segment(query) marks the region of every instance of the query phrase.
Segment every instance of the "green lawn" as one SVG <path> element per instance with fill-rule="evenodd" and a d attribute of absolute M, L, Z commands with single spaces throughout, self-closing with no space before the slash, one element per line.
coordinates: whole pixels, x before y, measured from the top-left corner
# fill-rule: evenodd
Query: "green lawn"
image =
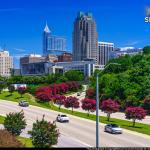
<path fill-rule="evenodd" d="M 0 117 L 0 124 L 3 124 L 5 119 L 5 117 L 1 116 Z"/>
<path fill-rule="evenodd" d="M 47 102 L 45 103 L 38 103 L 33 96 L 32 96 L 28 94 L 24 94 L 22 99 L 26 100 L 32 105 L 33 105 L 49 109 L 56 111 L 58 111 L 69 114 L 79 117 L 92 120 L 94 121 L 96 120 L 96 116 L 92 114 L 91 113 L 89 117 L 88 118 L 87 113 L 80 112 L 74 111 L 72 114 L 71 110 L 61 108 L 60 111 L 57 106 L 54 106 L 54 105 Z M 102 116 L 100 116 L 100 122 L 107 124 L 110 123 L 114 123 L 119 125 L 123 128 L 134 131 L 149 135 L 150 135 L 150 125 L 146 124 L 138 123 L 136 123 L 135 127 L 132 127 L 132 122 L 130 121 L 123 120 L 119 119 L 111 118 L 109 122 L 108 122 L 106 117 Z M 19 101 L 17 100 L 20 99 L 20 95 L 16 92 L 14 92 L 12 96 L 8 96 L 9 94 L 9 92 L 2 92 L 4 93 L 0 94 L 0 99 L 15 101 Z"/>
<path fill-rule="evenodd" d="M 30 138 L 26 138 L 18 136 L 17 139 L 27 148 L 33 148 L 34 147 L 32 143 L 32 140 Z"/>

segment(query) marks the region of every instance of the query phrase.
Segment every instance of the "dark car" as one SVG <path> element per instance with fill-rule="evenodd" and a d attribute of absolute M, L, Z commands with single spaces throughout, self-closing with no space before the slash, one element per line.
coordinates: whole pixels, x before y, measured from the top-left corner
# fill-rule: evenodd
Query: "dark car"
<path fill-rule="evenodd" d="M 117 133 L 122 134 L 122 130 L 118 125 L 114 124 L 107 124 L 105 127 L 104 131 L 107 132 L 116 134 L 114 133 Z"/>
<path fill-rule="evenodd" d="M 23 100 L 22 99 L 19 103 L 19 106 L 26 107 L 30 106 L 29 105 L 29 103 L 27 101 Z"/>

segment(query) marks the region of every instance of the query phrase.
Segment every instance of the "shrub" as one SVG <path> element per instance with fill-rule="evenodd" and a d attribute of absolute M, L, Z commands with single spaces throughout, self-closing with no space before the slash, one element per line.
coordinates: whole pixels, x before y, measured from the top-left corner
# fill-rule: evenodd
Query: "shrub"
<path fill-rule="evenodd" d="M 25 146 L 21 143 L 21 142 L 17 140 L 15 136 L 10 133 L 6 130 L 0 130 L 0 147 L 3 148 L 7 148 L 5 147 L 11 148 L 9 147 L 16 148 L 20 148 Z"/>
<path fill-rule="evenodd" d="M 44 115 L 41 121 L 37 120 L 36 121 L 33 125 L 32 131 L 27 132 L 31 135 L 32 142 L 35 147 L 44 148 L 48 147 L 47 148 L 51 147 L 56 144 L 57 144 L 58 140 L 59 132 L 55 123 L 48 122 L 45 120 L 44 119 Z"/>
<path fill-rule="evenodd" d="M 24 130 L 26 126 L 26 122 L 24 118 L 24 112 L 22 111 L 18 112 L 15 112 L 7 114 L 5 119 L 4 121 L 4 125 L 5 129 L 6 129 L 11 133 L 15 135 L 20 135 L 22 131 L 23 128 Z"/>

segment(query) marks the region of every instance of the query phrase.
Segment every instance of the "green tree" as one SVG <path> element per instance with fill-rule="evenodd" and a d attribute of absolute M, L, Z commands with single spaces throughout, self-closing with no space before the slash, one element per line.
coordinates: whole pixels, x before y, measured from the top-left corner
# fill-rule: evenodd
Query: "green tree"
<path fill-rule="evenodd" d="M 12 94 L 15 90 L 15 87 L 13 85 L 9 85 L 11 86 L 8 86 L 8 89 L 12 96 Z"/>
<path fill-rule="evenodd" d="M 36 121 L 33 125 L 32 131 L 27 132 L 31 135 L 31 137 L 33 145 L 37 148 L 47 148 L 45 147 L 49 148 L 52 147 L 52 146 L 57 144 L 58 140 L 59 132 L 55 123 L 48 122 L 45 120 L 44 119 L 44 114 L 43 117 L 41 121 L 37 120 Z"/>
<path fill-rule="evenodd" d="M 4 81 L 0 81 L 0 95 L 2 91 L 6 86 L 6 83 Z"/>
<path fill-rule="evenodd" d="M 143 49 L 143 53 L 146 54 L 150 54 L 150 46 L 145 46 Z"/>
<path fill-rule="evenodd" d="M 84 80 L 84 76 L 82 72 L 74 70 L 70 70 L 70 71 L 65 72 L 65 76 L 68 80 L 73 81 L 83 81 Z"/>
<path fill-rule="evenodd" d="M 22 131 L 22 129 L 25 129 L 26 125 L 26 121 L 24 116 L 24 112 L 22 111 L 18 112 L 15 112 L 7 114 L 5 119 L 4 121 L 4 125 L 5 129 L 6 129 L 11 133 L 15 135 L 20 135 Z"/>

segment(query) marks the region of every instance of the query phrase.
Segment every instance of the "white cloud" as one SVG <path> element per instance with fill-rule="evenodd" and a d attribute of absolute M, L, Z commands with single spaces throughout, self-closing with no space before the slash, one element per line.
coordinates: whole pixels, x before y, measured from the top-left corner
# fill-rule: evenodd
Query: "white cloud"
<path fill-rule="evenodd" d="M 25 52 L 27 50 L 19 48 L 15 48 L 13 49 L 19 52 Z"/>
<path fill-rule="evenodd" d="M 137 40 L 135 41 L 129 41 L 125 44 L 124 45 L 124 46 L 129 47 L 133 47 L 137 44 L 141 43 L 143 41 Z"/>

